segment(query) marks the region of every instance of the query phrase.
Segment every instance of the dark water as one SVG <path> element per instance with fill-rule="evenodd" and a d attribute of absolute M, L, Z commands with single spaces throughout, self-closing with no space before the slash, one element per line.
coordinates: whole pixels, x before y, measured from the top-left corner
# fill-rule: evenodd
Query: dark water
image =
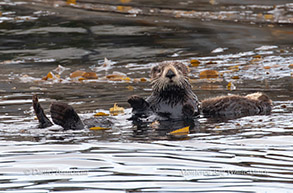
<path fill-rule="evenodd" d="M 125 1 L 79 1 L 71 6 L 64 1 L 18 1 L 6 0 L 0 2 L 0 186 L 0 192 L 161 192 L 292 192 L 293 168 L 293 135 L 293 101 L 293 55 L 293 4 L 289 0 L 271 1 L 231 1 L 227 0 L 195 1 Z M 158 62 L 167 60 L 179 60 L 190 66 L 193 89 L 200 99 L 231 93 L 243 95 L 258 91 L 264 92 L 274 100 L 274 106 L 272 115 L 247 117 L 227 121 L 215 122 L 202 118 L 197 121 L 188 137 L 177 139 L 165 134 L 180 127 L 173 123 L 162 123 L 159 129 L 149 126 L 141 128 L 128 121 L 131 110 L 126 102 L 127 97 L 136 94 L 147 97 L 150 93 L 148 78 L 149 69 Z M 84 130 L 80 131 L 62 131 L 57 125 L 47 129 L 38 129 L 31 105 L 32 94 L 38 94 L 43 107 L 47 113 L 50 103 L 57 100 L 69 103 L 77 110 L 83 119 L 92 117 L 95 112 L 107 112 L 115 103 L 125 108 L 125 115 L 107 117 L 115 123 L 109 130 L 97 131 Z M 99 78 L 95 80 L 73 81 L 69 76 L 74 70 L 95 71 Z M 57 74 L 54 70 L 60 65 L 67 68 L 56 80 L 41 80 L 50 71 Z M 207 69 L 219 71 L 220 76 L 215 79 L 199 79 L 199 73 Z M 111 81 L 103 76 L 119 72 L 130 78 L 126 81 Z M 201 61 L 197 67 L 192 67 L 190 62 L 193 58 Z M 103 67 L 105 57 L 113 64 L 108 68 Z M 146 77 L 146 82 L 139 80 Z"/>

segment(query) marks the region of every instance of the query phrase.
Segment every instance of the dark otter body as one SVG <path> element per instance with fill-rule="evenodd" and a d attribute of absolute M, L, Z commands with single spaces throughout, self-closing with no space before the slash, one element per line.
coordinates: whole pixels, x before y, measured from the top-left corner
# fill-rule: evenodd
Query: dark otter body
<path fill-rule="evenodd" d="M 149 112 L 154 113 L 160 116 L 172 119 L 176 119 L 189 118 L 199 115 L 199 104 L 198 100 L 196 96 L 193 92 L 187 76 L 188 74 L 188 68 L 184 64 L 177 62 L 164 62 L 159 65 L 152 68 L 151 73 L 152 94 L 145 100 L 137 96 L 132 96 L 128 101 L 133 109 L 134 113 L 139 115 L 145 112 Z"/>

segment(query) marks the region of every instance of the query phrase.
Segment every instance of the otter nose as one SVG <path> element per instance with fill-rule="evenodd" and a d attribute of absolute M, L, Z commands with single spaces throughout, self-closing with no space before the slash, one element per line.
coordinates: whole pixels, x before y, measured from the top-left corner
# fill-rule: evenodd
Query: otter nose
<path fill-rule="evenodd" d="M 172 79 L 172 77 L 176 76 L 176 74 L 170 69 L 169 69 L 166 75 L 166 77 L 169 77 L 167 78 Z"/>

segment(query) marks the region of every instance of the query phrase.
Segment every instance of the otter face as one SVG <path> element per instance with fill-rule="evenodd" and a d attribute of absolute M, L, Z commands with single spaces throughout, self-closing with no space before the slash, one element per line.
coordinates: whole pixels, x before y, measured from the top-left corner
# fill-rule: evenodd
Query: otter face
<path fill-rule="evenodd" d="M 153 67 L 151 71 L 151 81 L 153 88 L 154 91 L 162 92 L 163 91 L 172 90 L 176 90 L 180 89 L 182 90 L 190 86 L 187 75 L 189 71 L 187 67 L 183 64 L 179 62 L 163 62 L 157 66 Z"/>

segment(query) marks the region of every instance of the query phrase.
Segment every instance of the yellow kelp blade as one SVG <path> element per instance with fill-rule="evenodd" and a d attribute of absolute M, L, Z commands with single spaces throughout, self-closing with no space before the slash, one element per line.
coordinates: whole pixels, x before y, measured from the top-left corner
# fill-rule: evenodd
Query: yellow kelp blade
<path fill-rule="evenodd" d="M 99 112 L 95 114 L 93 115 L 95 116 L 109 116 L 109 114 L 103 112 Z"/>
<path fill-rule="evenodd" d="M 169 133 L 169 134 L 174 135 L 188 135 L 189 134 L 189 130 L 190 126 L 189 126 L 179 129 L 176 130 Z"/>
<path fill-rule="evenodd" d="M 97 127 L 91 127 L 90 130 L 108 130 L 112 128 Z"/>
<path fill-rule="evenodd" d="M 110 111 L 109 109 L 110 113 L 114 115 L 124 113 L 124 108 L 122 107 L 120 107 L 115 103 L 113 107 L 111 109 L 110 107 Z"/>

